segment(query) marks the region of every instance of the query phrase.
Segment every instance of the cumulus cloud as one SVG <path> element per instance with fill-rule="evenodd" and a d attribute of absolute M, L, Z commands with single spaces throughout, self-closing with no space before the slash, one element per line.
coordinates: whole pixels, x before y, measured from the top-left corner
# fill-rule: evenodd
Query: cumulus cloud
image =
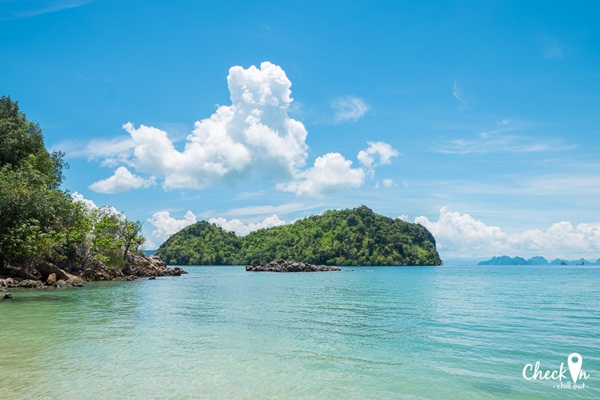
<path fill-rule="evenodd" d="M 277 185 L 280 190 L 296 193 L 298 195 L 305 195 L 313 197 L 323 197 L 324 194 L 351 188 L 356 188 L 363 185 L 365 178 L 365 171 L 360 168 L 352 168 L 352 161 L 346 159 L 339 153 L 329 153 L 317 158 L 314 163 L 313 167 L 300 174 L 300 179 L 289 183 Z"/>
<path fill-rule="evenodd" d="M 260 229 L 284 225 L 287 223 L 274 214 L 274 215 L 267 217 L 263 221 L 256 223 L 245 223 L 238 219 L 234 219 L 228 220 L 224 218 L 212 218 L 208 221 L 215 224 L 228 231 L 235 232 L 239 236 L 246 236 L 251 232 Z"/>
<path fill-rule="evenodd" d="M 423 216 L 415 218 L 415 222 L 423 225 L 433 234 L 436 239 L 439 251 L 446 257 L 457 258 L 490 257 L 497 255 L 517 255 L 525 257 L 540 255 L 550 258 L 565 257 L 597 257 L 600 252 L 600 224 L 590 224 L 582 223 L 576 226 L 567 221 L 555 223 L 546 230 L 534 229 L 516 233 L 507 233 L 497 226 L 491 226 L 466 214 L 450 211 L 444 206 L 440 211 L 438 221 L 432 221 Z"/>
<path fill-rule="evenodd" d="M 384 142 L 368 142 L 368 148 L 359 152 L 357 157 L 360 163 L 366 167 L 372 168 L 378 165 L 383 165 L 391 163 L 391 158 L 401 154 L 390 145 Z"/>
<path fill-rule="evenodd" d="M 115 171 L 114 175 L 106 179 L 93 183 L 89 188 L 95 192 L 109 194 L 114 194 L 124 192 L 132 189 L 145 188 L 155 185 L 155 178 L 151 177 L 147 179 L 141 177 L 133 174 L 125 167 L 120 167 Z"/>
<path fill-rule="evenodd" d="M 86 198 L 81 194 L 77 192 L 75 192 L 71 194 L 72 198 L 75 202 L 80 202 L 86 205 L 90 210 L 93 209 L 98 208 L 94 202 L 93 201 Z"/>
<path fill-rule="evenodd" d="M 341 97 L 334 99 L 331 103 L 331 107 L 335 110 L 334 121 L 337 124 L 347 122 L 356 122 L 368 111 L 369 107 L 363 100 L 357 97 L 349 96 Z"/>
<path fill-rule="evenodd" d="M 307 131 L 302 123 L 289 117 L 288 112 L 291 102 L 291 83 L 282 68 L 266 61 L 257 68 L 253 66 L 247 69 L 237 66 L 232 67 L 227 78 L 230 93 L 231 105 L 219 107 L 211 117 L 196 122 L 193 130 L 187 138 L 183 151 L 177 150 L 166 132 L 158 128 L 142 125 L 137 128 L 129 122 L 122 127 L 130 134 L 133 144 L 132 164 L 138 172 L 164 176 L 163 188 L 167 189 L 190 188 L 200 189 L 220 180 L 236 180 L 256 173 L 270 179 L 289 179 L 305 165 L 308 149 L 306 142 Z"/>
<path fill-rule="evenodd" d="M 165 130 L 142 124 L 136 127 L 128 121 L 122 128 L 129 134 L 128 138 L 98 142 L 95 150 L 89 149 L 84 153 L 93 158 L 106 157 L 101 165 L 113 167 L 120 165 L 113 176 L 90 185 L 93 190 L 104 193 L 116 193 L 135 188 L 147 187 L 155 184 L 155 176 L 159 178 L 164 189 L 201 189 L 218 182 L 229 183 L 258 176 L 278 183 L 277 188 L 301 195 L 320 197 L 325 193 L 361 186 L 365 179 L 365 170 L 351 167 L 352 163 L 339 153 L 331 153 L 318 157 L 312 167 L 306 167 L 308 156 L 307 131 L 302 123 L 290 117 L 291 95 L 291 83 L 282 68 L 269 62 L 262 62 L 259 68 L 252 66 L 246 69 L 236 65 L 230 69 L 227 79 L 231 103 L 220 107 L 208 118 L 197 121 L 182 147 L 176 146 Z M 369 168 L 369 174 L 376 165 L 391 163 L 389 159 L 399 153 L 384 142 L 369 142 L 369 148 L 359 153 L 359 161 Z M 338 98 L 331 105 L 337 110 L 336 122 L 356 121 L 369 109 L 365 102 L 355 97 Z"/>
<path fill-rule="evenodd" d="M 154 213 L 148 220 L 155 228 L 152 232 L 152 236 L 147 245 L 149 247 L 157 247 L 171 236 L 187 226 L 188 226 L 197 222 L 197 218 L 195 214 L 188 210 L 185 215 L 184 218 L 179 220 L 172 217 L 168 211 L 162 211 Z"/>

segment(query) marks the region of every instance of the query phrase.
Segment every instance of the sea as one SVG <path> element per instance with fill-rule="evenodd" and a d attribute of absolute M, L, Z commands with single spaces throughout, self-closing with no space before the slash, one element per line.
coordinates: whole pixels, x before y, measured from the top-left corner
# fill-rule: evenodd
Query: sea
<path fill-rule="evenodd" d="M 188 275 L 130 282 L 89 282 L 84 288 L 28 290 L 11 290 L 13 300 L 0 300 L 0 399 L 561 399 L 600 399 L 600 267 L 588 266 L 482 266 L 456 265 L 437 267 L 343 267 L 341 272 L 301 273 L 246 272 L 244 267 L 187 267 Z"/>

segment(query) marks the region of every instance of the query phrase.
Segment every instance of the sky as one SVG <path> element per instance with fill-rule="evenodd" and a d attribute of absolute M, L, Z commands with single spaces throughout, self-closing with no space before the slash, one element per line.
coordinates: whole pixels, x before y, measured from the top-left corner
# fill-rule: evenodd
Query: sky
<path fill-rule="evenodd" d="M 259 228 L 284 224 L 331 209 L 353 208 L 364 204 L 380 214 L 422 224 L 434 234 L 442 259 L 484 259 L 499 255 L 599 259 L 600 255 L 600 29 L 600 3 L 593 1 L 296 1 L 224 2 L 82 0 L 0 1 L 0 93 L 17 101 L 28 118 L 41 124 L 48 149 L 65 151 L 68 164 L 65 186 L 77 198 L 98 206 L 111 205 L 133 219 L 143 221 L 148 250 L 157 247 L 170 235 L 198 220 L 208 220 L 242 235 Z"/>

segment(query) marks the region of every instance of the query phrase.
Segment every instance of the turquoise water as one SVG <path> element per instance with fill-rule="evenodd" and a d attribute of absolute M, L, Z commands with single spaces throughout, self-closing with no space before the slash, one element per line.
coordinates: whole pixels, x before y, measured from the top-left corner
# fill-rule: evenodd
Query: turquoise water
<path fill-rule="evenodd" d="M 94 283 L 79 289 L 13 291 L 14 301 L 0 301 L 0 399 L 117 399 L 122 398 L 161 399 L 525 399 L 600 398 L 600 268 L 576 267 L 412 267 L 348 268 L 342 273 L 246 273 L 242 267 L 189 267 L 190 275 L 129 282 Z M 557 381 L 523 379 L 523 366 L 539 361 L 543 370 L 557 370 L 573 351 L 583 355 L 582 369 L 589 375 L 582 390 L 556 389 Z"/>

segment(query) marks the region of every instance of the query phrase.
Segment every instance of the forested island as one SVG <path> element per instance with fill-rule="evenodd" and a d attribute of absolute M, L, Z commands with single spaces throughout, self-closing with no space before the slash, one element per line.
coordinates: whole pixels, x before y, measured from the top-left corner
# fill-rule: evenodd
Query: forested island
<path fill-rule="evenodd" d="M 235 233 L 226 231 L 214 224 L 202 220 L 171 236 L 155 253 L 171 265 L 240 265 L 251 264 L 254 259 L 273 260 L 283 259 L 301 261 L 306 263 L 328 265 L 368 266 L 419 265 L 441 265 L 441 260 L 437 251 L 435 240 L 431 233 L 423 226 L 383 216 L 375 213 L 365 205 L 354 209 L 334 210 L 326 211 L 321 215 L 311 216 L 287 225 L 257 230 L 244 237 L 238 237 Z"/>
<path fill-rule="evenodd" d="M 68 167 L 63 158 L 65 153 L 57 151 L 51 153 L 45 148 L 42 131 L 39 125 L 28 120 L 15 101 L 3 95 L 0 99 L 0 288 L 80 285 L 85 280 L 133 279 L 140 276 L 177 275 L 185 271 L 168 269 L 160 259 L 143 256 L 139 250 L 145 239 L 141 234 L 141 222 L 129 220 L 121 213 L 111 207 L 89 207 L 83 202 L 75 200 L 69 191 L 61 188 L 64 178 L 63 170 Z"/>

